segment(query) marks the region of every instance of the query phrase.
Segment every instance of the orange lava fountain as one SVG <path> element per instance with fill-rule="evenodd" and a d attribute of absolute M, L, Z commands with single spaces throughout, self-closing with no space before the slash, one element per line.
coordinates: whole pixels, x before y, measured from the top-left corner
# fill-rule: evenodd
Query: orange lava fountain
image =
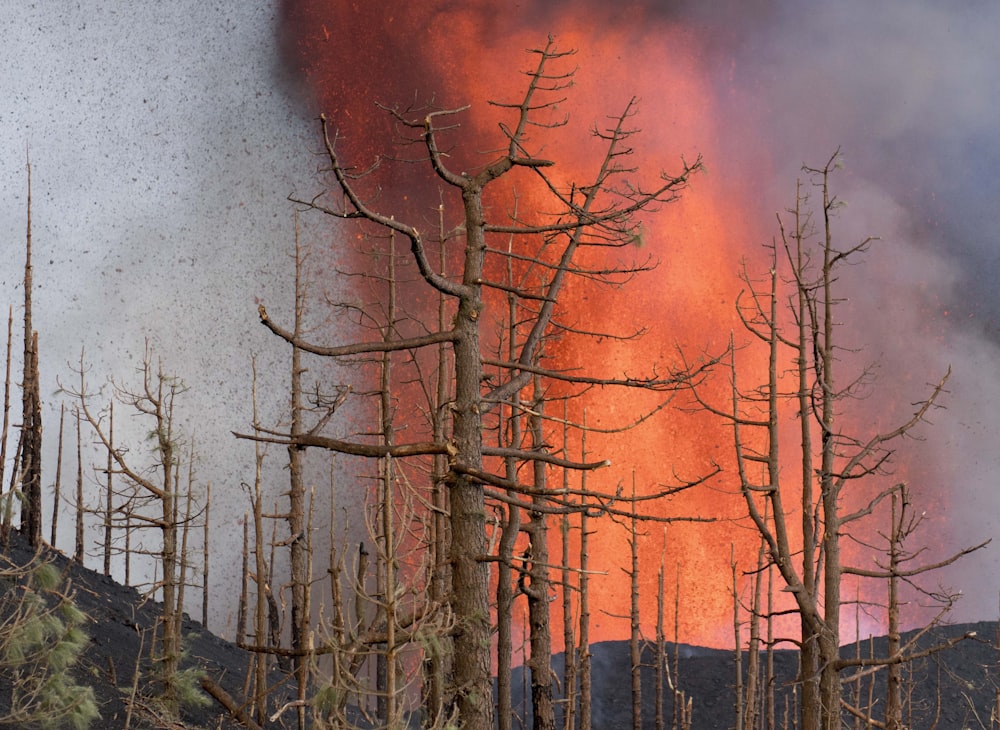
<path fill-rule="evenodd" d="M 658 12 L 634 4 L 622 10 L 603 3 L 563 3 L 421 0 L 410 2 L 287 1 L 283 21 L 287 55 L 303 75 L 317 105 L 337 127 L 345 157 L 363 168 L 392 145 L 393 133 L 387 113 L 376 107 L 427 103 L 449 108 L 472 104 L 461 120 L 463 136 L 484 148 L 503 144 L 495 128 L 501 112 L 486 101 L 515 99 L 525 80 L 518 71 L 530 64 L 524 49 L 540 47 L 551 30 L 562 49 L 579 49 L 572 62 L 580 68 L 563 106 L 572 123 L 546 143 L 545 156 L 556 161 L 566 180 L 587 176 L 577 165 L 596 164 L 600 149 L 587 132 L 621 111 L 632 96 L 640 98 L 634 161 L 650 174 L 678 168 L 677 159 L 704 156 L 710 174 L 696 177 L 681 201 L 644 221 L 643 251 L 661 264 L 621 289 L 570 288 L 565 294 L 565 310 L 578 328 L 626 334 L 642 326 L 649 332 L 638 340 L 607 339 L 578 353 L 569 343 L 555 343 L 554 361 L 563 368 L 584 363 L 602 377 L 641 376 L 656 368 L 662 375 L 678 362 L 678 344 L 688 356 L 722 351 L 737 323 L 734 310 L 740 260 L 759 251 L 755 243 L 771 235 L 738 180 L 721 180 L 710 172 L 722 132 L 697 35 Z M 647 631 L 656 619 L 656 570 L 664 553 L 668 586 L 679 583 L 681 641 L 706 645 L 731 644 L 730 546 L 734 544 L 740 564 L 749 568 L 756 555 L 756 537 L 746 524 L 731 521 L 743 514 L 741 499 L 721 482 L 714 488 L 699 488 L 643 508 L 662 517 L 717 517 L 712 524 L 642 525 L 642 617 Z M 732 432 L 713 417 L 676 413 L 659 415 L 631 432 L 588 436 L 588 458 L 609 458 L 614 466 L 591 475 L 588 486 L 602 492 L 630 491 L 633 478 L 639 494 L 705 474 L 713 463 L 726 464 L 732 451 Z M 597 523 L 590 545 L 590 568 L 606 575 L 594 577 L 592 640 L 620 639 L 628 636 L 629 583 L 627 531 L 607 520 Z M 630 423 L 657 403 L 653 394 L 604 391 L 587 396 L 588 425 L 610 430 Z M 438 203 L 436 187 L 417 201 L 407 165 L 382 178 L 381 210 L 407 210 L 425 218 Z M 665 601 L 672 615 L 673 595 Z"/>

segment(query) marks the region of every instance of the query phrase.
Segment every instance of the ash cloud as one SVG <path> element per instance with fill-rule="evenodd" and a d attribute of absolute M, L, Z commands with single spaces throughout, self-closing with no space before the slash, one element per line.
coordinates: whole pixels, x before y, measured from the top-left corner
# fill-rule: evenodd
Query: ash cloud
<path fill-rule="evenodd" d="M 148 337 L 168 372 L 183 378 L 191 390 L 177 401 L 184 429 L 197 440 L 197 482 L 213 482 L 213 554 L 228 556 L 239 554 L 240 520 L 247 504 L 239 482 L 253 482 L 253 448 L 233 441 L 231 430 L 245 429 L 250 420 L 250 359 L 257 353 L 259 369 L 274 385 L 262 382 L 262 407 L 268 419 L 278 418 L 284 405 L 285 354 L 257 324 L 255 297 L 266 300 L 278 313 L 291 299 L 292 211 L 285 197 L 313 173 L 314 126 L 277 83 L 277 10 L 268 2 L 234 5 L 184 1 L 161 4 L 104 2 L 83 3 L 12 3 L 0 19 L 0 225 L 6 234 L 6 255 L 0 263 L 0 301 L 20 305 L 25 221 L 25 148 L 32 159 L 35 286 L 34 323 L 40 334 L 48 466 L 45 486 L 53 480 L 58 421 L 57 379 L 73 385 L 71 370 L 85 347 L 91 388 L 104 389 L 97 405 L 110 397 L 106 376 L 134 385 Z M 239 589 L 238 560 L 213 565 L 216 591 L 213 628 L 221 630 Z M 118 433 L 142 451 L 144 432 L 134 418 L 119 418 Z M 68 505 L 59 524 L 67 529 L 58 547 L 72 549 L 72 521 Z M 96 494 L 95 480 L 85 465 L 88 493 Z"/>

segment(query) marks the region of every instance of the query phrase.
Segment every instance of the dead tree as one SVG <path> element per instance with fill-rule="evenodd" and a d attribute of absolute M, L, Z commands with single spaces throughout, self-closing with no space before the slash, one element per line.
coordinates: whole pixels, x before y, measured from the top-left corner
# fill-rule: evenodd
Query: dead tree
<path fill-rule="evenodd" d="M 10 422 L 10 405 L 11 368 L 13 349 L 13 307 L 10 307 L 8 315 L 3 408 L 3 420 L 0 432 L 0 498 L 0 547 L 6 548 L 9 543 L 10 531 L 12 527 L 12 507 L 13 491 L 3 494 L 3 487 Z"/>
<path fill-rule="evenodd" d="M 599 253 L 626 249 L 637 236 L 638 215 L 674 201 L 701 163 L 683 164 L 680 174 L 663 174 L 647 186 L 633 183 L 637 171 L 628 166 L 634 102 L 595 135 L 605 147 L 592 176 L 584 182 L 564 182 L 554 175 L 555 162 L 538 157 L 534 132 L 550 132 L 564 122 L 550 123 L 562 93 L 570 84 L 573 74 L 551 70 L 567 56 L 551 43 L 534 53 L 537 62 L 519 99 L 494 104 L 512 119 L 501 125 L 502 149 L 497 158 L 466 171 L 452 167 L 452 147 L 457 118 L 465 108 L 424 111 L 389 109 L 400 131 L 420 147 L 437 185 L 460 200 L 461 214 L 441 244 L 458 267 L 454 276 L 441 275 L 431 260 L 431 244 L 421 226 L 375 208 L 373 178 L 349 166 L 339 155 L 336 128 L 322 117 L 322 132 L 336 194 L 296 202 L 334 217 L 361 222 L 406 241 L 424 291 L 442 298 L 450 315 L 446 328 L 434 327 L 435 317 L 426 318 L 418 331 L 397 337 L 330 346 L 311 342 L 275 322 L 261 305 L 261 323 L 298 349 L 321 357 L 344 358 L 382 353 L 411 353 L 448 346 L 450 398 L 447 408 L 447 428 L 424 439 L 392 443 L 329 435 L 332 410 L 298 433 L 260 429 L 243 437 L 375 459 L 391 457 L 394 462 L 435 456 L 448 461 L 443 479 L 448 495 L 447 607 L 455 622 L 450 651 L 453 679 L 449 693 L 463 727 L 490 727 L 493 723 L 491 664 L 489 502 L 506 503 L 527 513 L 552 514 L 564 509 L 580 509 L 580 495 L 574 504 L 562 504 L 556 490 L 538 491 L 534 484 L 497 475 L 508 456 L 525 465 L 544 464 L 546 468 L 590 470 L 607 465 L 603 460 L 587 463 L 557 457 L 542 449 L 486 446 L 483 438 L 497 405 L 509 402 L 538 376 L 548 383 L 633 387 L 673 392 L 685 374 L 644 377 L 614 376 L 593 377 L 549 369 L 539 359 L 540 347 L 557 323 L 557 305 L 569 279 L 620 280 L 641 269 L 600 260 Z M 483 344 L 500 318 L 492 314 L 500 292 L 515 294 L 526 312 L 515 358 L 500 360 L 484 357 Z M 501 203 L 511 191 L 500 182 L 532 188 L 543 201 L 528 215 L 504 216 L 510 207 Z M 539 272 L 530 289 L 516 289 L 498 280 L 508 259 Z M 607 510 L 615 495 L 586 495 L 587 500 Z M 515 242 L 513 248 L 492 243 L 496 238 Z M 525 495 L 543 496 L 544 507 Z"/>
<path fill-rule="evenodd" d="M 58 524 L 58 517 L 60 508 L 62 473 L 63 455 L 63 446 L 65 411 L 65 405 L 64 403 L 60 405 L 59 433 L 58 438 L 56 472 L 55 481 L 53 485 L 53 495 L 52 500 L 53 508 L 50 526 L 50 546 L 56 547 Z"/>
<path fill-rule="evenodd" d="M 746 387 L 733 348 L 729 372 L 732 399 L 727 406 L 707 402 L 696 387 L 692 390 L 702 406 L 728 421 L 733 427 L 738 485 L 750 518 L 767 547 L 769 557 L 800 620 L 800 727 L 804 730 L 839 730 L 842 710 L 841 671 L 859 661 L 840 657 L 840 616 L 844 575 L 860 573 L 845 565 L 840 543 L 849 535 L 862 536 L 872 517 L 897 488 L 878 483 L 888 470 L 895 443 L 922 423 L 944 390 L 947 373 L 897 426 L 861 437 L 850 433 L 844 412 L 868 377 L 868 369 L 845 383 L 837 371 L 845 351 L 837 336 L 835 310 L 839 300 L 836 284 L 843 268 L 868 249 L 873 237 L 841 249 L 835 242 L 833 216 L 840 204 L 830 189 L 830 177 L 839 161 L 839 150 L 821 168 L 803 168 L 819 195 L 816 220 L 808 212 L 809 197 L 798 188 L 790 229 L 779 216 L 781 236 L 770 248 L 771 266 L 764 287 L 744 275 L 748 288 L 739 299 L 738 312 L 752 342 L 761 343 L 768 367 L 765 382 Z M 794 414 L 799 442 L 793 457 L 799 464 L 797 480 L 790 478 L 788 455 L 779 450 L 785 415 Z M 851 510 L 844 505 L 848 494 L 856 495 Z M 857 491 L 872 483 L 867 493 Z M 900 657 L 875 662 L 900 661 Z"/>
<path fill-rule="evenodd" d="M 92 410 L 82 357 L 78 372 L 79 385 L 63 389 L 77 401 L 80 413 L 112 460 L 112 471 L 126 483 L 119 495 L 121 501 L 113 510 L 117 522 L 155 530 L 159 535 L 159 546 L 151 551 L 162 577 L 148 589 L 150 593 L 159 591 L 162 599 L 157 657 L 160 663 L 158 674 L 163 684 L 162 697 L 168 712 L 176 712 L 178 699 L 177 686 L 181 649 L 183 559 L 180 541 L 186 519 L 179 513 L 178 472 L 180 461 L 180 432 L 174 416 L 175 398 L 186 390 L 181 381 L 164 373 L 162 365 L 154 366 L 152 349 L 147 347 L 140 373 L 142 383 L 135 391 L 114 384 L 115 398 L 147 420 L 154 447 L 152 470 L 145 464 L 135 464 L 126 449 L 112 442 L 104 413 Z"/>
<path fill-rule="evenodd" d="M 40 389 L 38 367 L 38 336 L 32 327 L 32 292 L 33 286 L 31 196 L 31 169 L 29 160 L 27 164 L 27 217 L 26 250 L 24 273 L 24 314 L 22 404 L 22 423 L 20 437 L 20 457 L 17 468 L 21 475 L 21 487 L 23 494 L 21 518 L 21 528 L 32 548 L 38 548 L 42 541 L 42 506 L 41 483 L 42 431 Z"/>
<path fill-rule="evenodd" d="M 76 449 L 77 463 L 75 517 L 75 531 L 74 562 L 83 565 L 85 548 L 84 543 L 84 516 L 86 512 L 84 501 L 84 488 L 82 450 L 81 417 L 79 408 L 74 406 L 74 414 L 76 425 Z"/>
<path fill-rule="evenodd" d="M 960 636 L 916 649 L 917 642 L 942 622 L 960 595 L 939 589 L 926 589 L 918 583 L 921 577 L 951 565 L 970 553 L 985 547 L 990 540 L 963 549 L 940 560 L 917 563 L 926 551 L 926 546 L 916 547 L 909 546 L 925 518 L 925 512 L 914 513 L 908 487 L 900 482 L 892 491 L 888 530 L 880 530 L 879 535 L 884 545 L 881 556 L 875 557 L 875 568 L 864 568 L 848 565 L 844 566 L 844 574 L 886 583 L 886 602 L 884 606 L 887 632 L 886 656 L 840 660 L 842 669 L 858 667 L 855 677 L 860 678 L 874 670 L 885 669 L 887 682 L 885 699 L 884 724 L 886 730 L 903 730 L 910 725 L 904 721 L 903 669 L 915 660 L 944 650 L 972 635 Z M 903 591 L 908 588 L 922 598 L 925 605 L 938 607 L 936 615 L 904 643 L 901 636 L 902 624 L 902 607 L 906 602 Z"/>

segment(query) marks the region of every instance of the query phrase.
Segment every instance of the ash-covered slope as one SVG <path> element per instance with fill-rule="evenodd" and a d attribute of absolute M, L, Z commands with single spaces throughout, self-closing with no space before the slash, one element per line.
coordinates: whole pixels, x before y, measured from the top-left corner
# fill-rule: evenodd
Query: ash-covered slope
<path fill-rule="evenodd" d="M 136 589 L 120 585 L 109 578 L 82 567 L 56 551 L 45 554 L 70 581 L 77 606 L 88 615 L 89 644 L 76 670 L 77 680 L 94 688 L 103 718 L 93 726 L 113 730 L 124 727 L 129 696 L 140 651 L 140 670 L 146 678 L 151 676 L 150 648 L 159 605 L 142 599 Z M 917 646 L 926 647 L 950 637 L 976 634 L 953 648 L 915 662 L 904 673 L 909 728 L 988 728 L 1000 683 L 995 621 L 942 627 L 922 638 Z M 678 686 L 692 702 L 693 726 L 696 730 L 725 730 L 734 727 L 734 658 L 732 652 L 681 645 L 678 650 L 680 668 Z M 598 730 L 632 729 L 631 668 L 628 642 L 604 642 L 591 646 L 593 685 L 593 729 Z M 236 700 L 242 696 L 250 654 L 208 632 L 198 623 L 185 617 L 183 630 L 187 652 L 184 667 L 198 667 Z M 777 727 L 782 727 L 784 714 L 794 714 L 796 652 L 774 652 Z M 205 707 L 184 708 L 181 727 L 223 729 L 242 727 L 215 701 Z M 643 653 L 642 685 L 643 727 L 654 728 L 654 654 L 649 647 Z M 527 679 L 518 668 L 514 677 L 515 727 L 531 728 L 530 708 L 522 695 L 529 690 Z M 885 674 L 882 670 L 861 681 L 860 693 L 866 704 L 870 686 L 877 720 L 884 708 Z M 26 564 L 33 556 L 15 531 L 6 556 L 15 563 Z M 131 728 L 163 727 L 141 712 L 132 715 Z M 553 668 L 560 676 L 554 694 L 561 697 L 563 656 L 553 657 Z M 673 694 L 669 687 L 663 698 L 668 728 L 671 724 Z M 875 656 L 883 656 L 886 645 L 885 638 L 873 639 Z M 852 702 L 855 684 L 845 687 L 845 698 Z M 144 679 L 139 686 L 154 694 L 156 688 Z M 291 697 L 279 697 L 280 689 L 272 697 L 272 706 Z M 842 656 L 854 656 L 855 648 L 845 646 Z M 273 674 L 274 685 L 280 686 L 285 675 Z M 0 706 L 6 696 L 0 676 Z M 674 645 L 667 645 L 667 654 L 673 661 Z M 870 651 L 868 641 L 860 648 L 865 656 Z"/>
<path fill-rule="evenodd" d="M 92 726 L 112 730 L 125 727 L 127 704 L 136 675 L 137 657 L 140 674 L 139 695 L 155 696 L 156 688 L 152 681 L 154 670 L 150 657 L 159 605 L 152 601 L 144 601 L 135 588 L 120 585 L 110 578 L 81 566 L 55 550 L 45 550 L 44 558 L 51 561 L 68 582 L 76 604 L 90 619 L 84 627 L 90 641 L 74 671 L 78 683 L 93 687 L 102 717 Z M 181 668 L 197 667 L 234 698 L 241 698 L 250 655 L 233 644 L 218 638 L 185 615 L 183 629 L 185 656 Z M 241 728 L 215 700 L 203 706 L 183 707 L 181 719 L 185 728 Z M 165 726 L 154 718 L 155 703 L 140 701 L 133 710 L 130 727 L 137 729 Z M 6 557 L 17 565 L 26 565 L 34 556 L 20 535 L 14 531 Z M 0 697 L 7 698 L 4 690 Z"/>
<path fill-rule="evenodd" d="M 913 650 L 917 652 L 957 636 L 974 635 L 952 648 L 912 662 L 904 671 L 904 720 L 907 727 L 951 729 L 990 727 L 990 718 L 996 704 L 1000 675 L 996 645 L 997 625 L 994 621 L 941 627 L 920 639 Z M 733 652 L 680 645 L 679 650 L 679 688 L 692 703 L 692 727 L 696 730 L 726 730 L 735 727 L 735 665 Z M 591 646 L 593 683 L 592 726 L 601 730 L 632 730 L 631 662 L 628 642 L 601 642 Z M 774 655 L 776 727 L 795 727 L 797 651 L 775 651 Z M 885 670 L 870 674 L 857 683 L 845 683 L 844 697 L 847 702 L 867 707 L 871 695 L 874 720 L 882 719 L 885 703 Z M 642 728 L 655 728 L 655 655 L 648 646 L 642 653 Z M 523 701 L 528 688 L 527 678 L 518 670 L 513 678 L 515 719 L 514 727 L 531 728 L 530 703 Z M 862 656 L 885 656 L 887 643 L 884 636 L 861 643 Z M 668 686 L 664 694 L 663 704 L 667 727 L 672 727 L 674 693 Z M 563 655 L 553 656 L 553 668 L 560 677 L 554 695 L 561 696 Z M 843 647 L 843 657 L 856 656 L 856 646 Z M 675 646 L 669 643 L 666 652 L 672 667 Z M 904 643 L 915 634 L 911 632 L 903 636 Z M 742 661 L 745 676 L 747 658 L 744 653 Z M 855 670 L 845 669 L 844 676 L 851 676 Z M 556 724 L 561 727 L 561 707 Z"/>

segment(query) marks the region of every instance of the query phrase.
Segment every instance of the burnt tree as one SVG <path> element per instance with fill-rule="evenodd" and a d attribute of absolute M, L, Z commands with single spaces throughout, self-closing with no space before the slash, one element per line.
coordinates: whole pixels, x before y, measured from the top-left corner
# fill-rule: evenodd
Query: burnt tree
<path fill-rule="evenodd" d="M 450 590 L 439 591 L 433 577 L 429 583 L 455 622 L 450 637 L 451 685 L 441 703 L 454 706 L 459 723 L 466 728 L 492 728 L 490 565 L 497 561 L 491 543 L 496 534 L 489 513 L 503 503 L 511 519 L 523 513 L 531 519 L 519 527 L 544 540 L 546 517 L 591 507 L 605 511 L 621 495 L 573 494 L 546 486 L 544 469 L 593 470 L 607 465 L 607 461 L 578 462 L 549 452 L 540 421 L 521 430 L 527 440 L 490 445 L 483 436 L 497 427 L 501 403 L 517 419 L 544 413 L 537 394 L 554 385 L 564 388 L 618 386 L 673 393 L 688 374 L 676 372 L 639 378 L 622 375 L 594 376 L 547 367 L 542 357 L 543 344 L 555 333 L 572 331 L 559 322 L 559 302 L 569 281 L 622 284 L 646 264 L 622 264 L 621 256 L 632 256 L 641 225 L 637 217 L 676 200 L 701 162 L 683 163 L 679 174 L 661 174 L 646 184 L 637 183 L 638 171 L 629 165 L 634 100 L 595 134 L 602 148 L 592 173 L 582 182 L 560 178 L 554 161 L 539 156 L 547 134 L 557 134 L 567 120 L 552 121 L 574 74 L 554 69 L 568 56 L 551 42 L 532 53 L 536 61 L 523 92 L 514 102 L 492 102 L 510 120 L 499 124 L 501 140 L 476 144 L 501 151 L 492 160 L 474 167 L 454 167 L 453 146 L 469 141 L 456 138 L 459 118 L 467 108 L 426 110 L 388 109 L 402 135 L 428 167 L 445 200 L 451 195 L 459 214 L 437 239 L 419 224 L 378 209 L 378 168 L 389 156 L 360 171 L 341 158 L 336 127 L 323 115 L 322 133 L 333 191 L 295 202 L 336 218 L 359 222 L 374 241 L 394 236 L 408 244 L 410 261 L 418 273 L 415 295 L 442 305 L 405 333 L 332 346 L 307 340 L 297 329 L 284 329 L 260 306 L 260 321 L 299 352 L 339 360 L 396 353 L 415 361 L 427 352 L 447 383 L 427 426 L 410 428 L 411 440 L 385 439 L 385 429 L 372 429 L 367 438 L 332 436 L 332 413 L 320 414 L 315 424 L 282 431 L 259 428 L 241 437 L 374 459 L 390 459 L 398 468 L 411 459 L 435 460 L 443 488 L 443 503 L 435 496 L 428 509 L 448 521 L 445 529 L 434 533 L 447 550 L 432 567 L 446 575 Z M 505 328 L 506 296 L 516 299 L 517 331 L 503 357 L 487 357 L 497 329 Z M 548 566 L 536 559 L 530 584 L 543 593 L 548 585 Z M 532 210 L 521 214 L 516 203 L 521 188 L 531 190 Z M 503 281 L 510 262 L 523 275 Z M 433 376 L 423 377 L 425 391 L 435 391 Z M 543 707 L 542 722 L 550 722 L 549 710 Z M 547 694 L 539 684 L 536 699 Z M 454 275 L 444 274 L 443 260 Z"/>
<path fill-rule="evenodd" d="M 870 365 L 848 378 L 841 375 L 850 352 L 842 342 L 836 310 L 843 300 L 838 283 L 845 267 L 855 262 L 876 239 L 870 237 L 842 248 L 836 241 L 833 219 L 841 204 L 831 190 L 830 178 L 839 164 L 839 150 L 820 168 L 802 168 L 817 197 L 812 202 L 799 183 L 794 207 L 788 210 L 790 225 L 779 215 L 780 236 L 769 246 L 770 268 L 762 284 L 745 272 L 746 289 L 738 300 L 738 312 L 750 341 L 745 347 L 732 347 L 728 373 L 732 399 L 726 404 L 712 403 L 697 387 L 691 390 L 702 406 L 729 422 L 733 429 L 737 486 L 788 602 L 773 609 L 797 613 L 801 633 L 795 642 L 800 652 L 800 726 L 804 730 L 839 730 L 844 712 L 860 712 L 842 698 L 842 672 L 850 667 L 891 667 L 914 659 L 912 647 L 891 646 L 889 656 L 861 659 L 841 658 L 841 608 L 851 590 L 845 579 L 851 576 L 889 580 L 891 593 L 900 579 L 919 574 L 898 565 L 902 526 L 896 513 L 891 515 L 886 559 L 876 558 L 877 570 L 852 567 L 842 547 L 848 541 L 869 546 L 880 517 L 902 486 L 887 483 L 898 441 L 913 434 L 942 396 L 948 373 L 893 426 L 859 435 L 863 414 L 849 407 L 866 394 L 860 389 L 870 381 Z M 744 385 L 745 369 L 739 366 L 738 353 L 750 351 L 756 342 L 766 360 L 764 380 Z M 898 632 L 899 598 L 890 596 L 889 624 Z M 919 572 L 948 565 L 973 547 Z M 898 714 L 899 695 L 890 698 L 890 711 Z M 753 612 L 760 612 L 759 600 L 755 599 Z"/>

